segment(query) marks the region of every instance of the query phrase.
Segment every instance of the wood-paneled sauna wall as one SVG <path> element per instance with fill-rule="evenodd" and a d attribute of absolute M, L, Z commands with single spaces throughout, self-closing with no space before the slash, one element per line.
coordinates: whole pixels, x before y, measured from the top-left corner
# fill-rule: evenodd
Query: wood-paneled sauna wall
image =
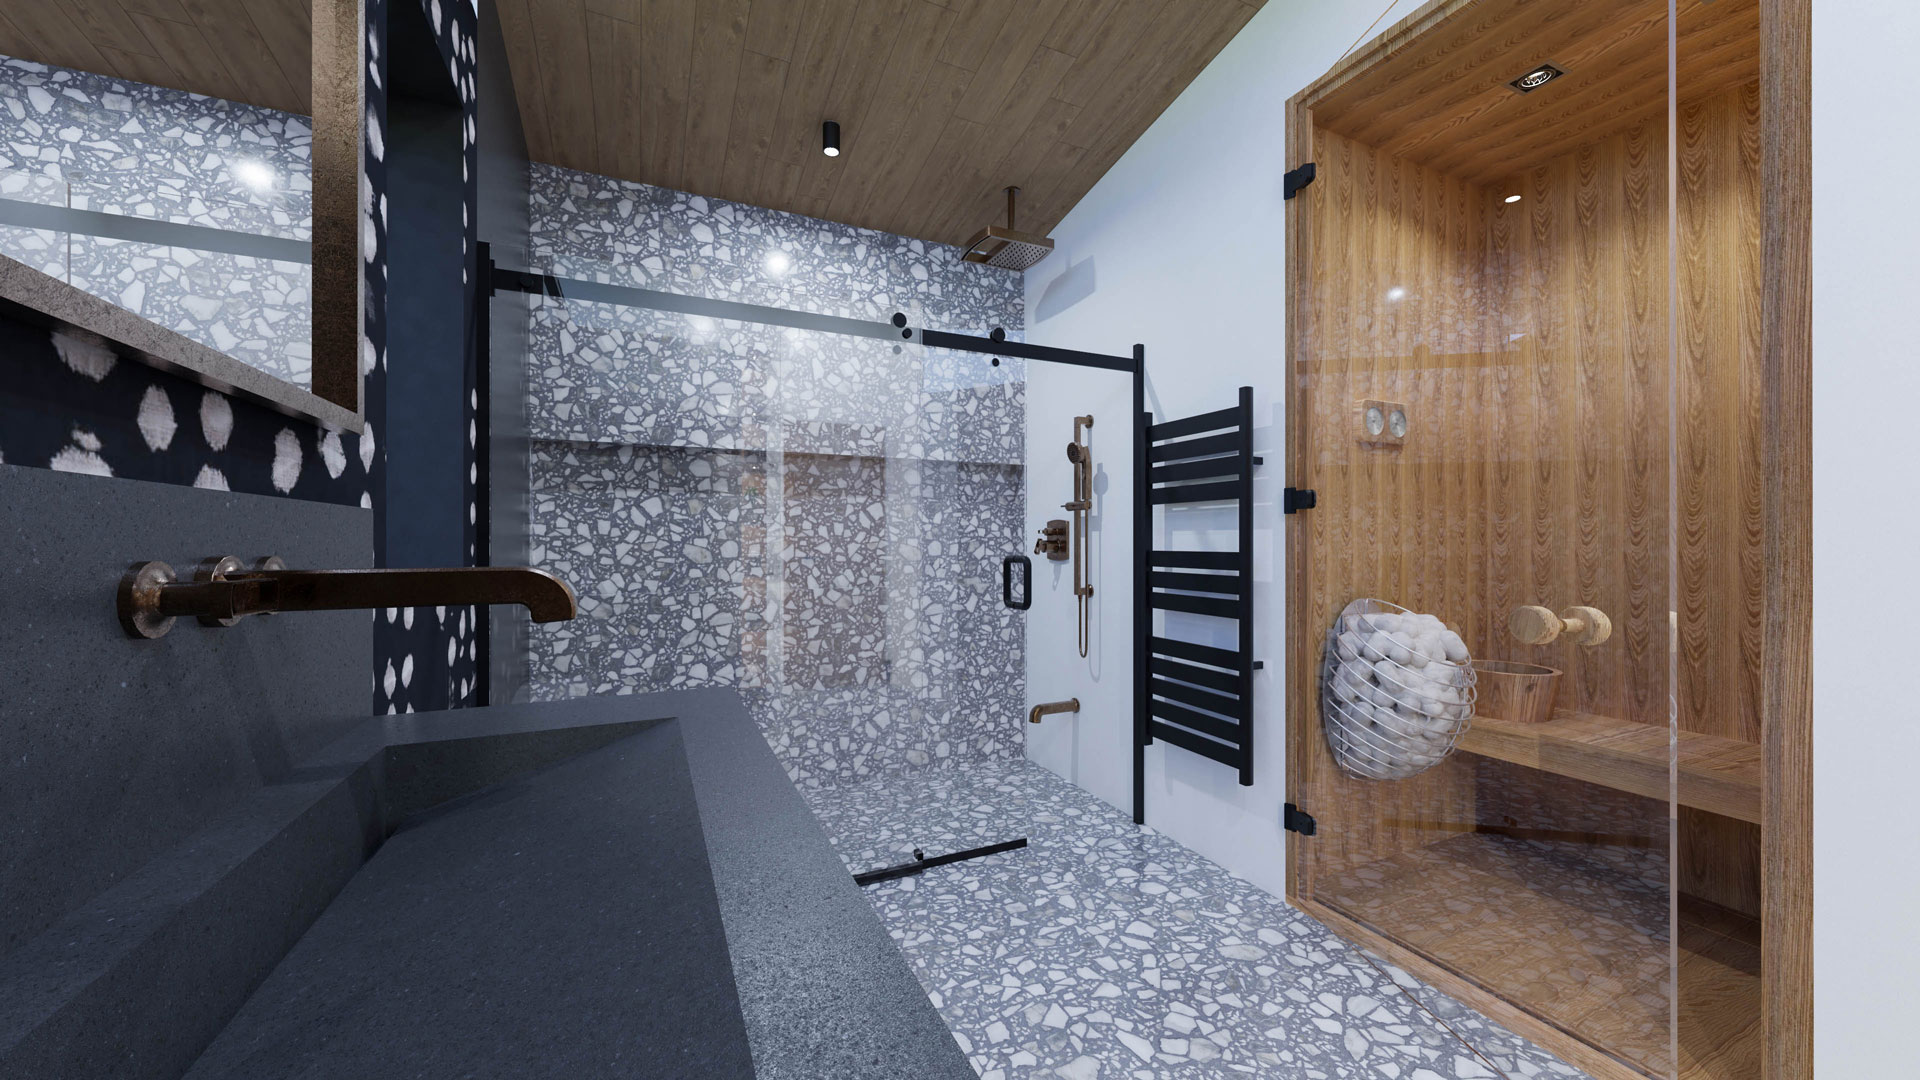
<path fill-rule="evenodd" d="M 1520 0 L 1443 0 L 1421 9 L 1296 98 L 1289 156 L 1319 170 L 1289 216 L 1289 482 L 1318 491 L 1318 508 L 1288 520 L 1290 793 L 1322 826 L 1289 848 L 1294 897 L 1339 928 L 1393 955 L 1601 1077 L 1760 1075 L 1763 686 L 1769 541 L 1764 321 L 1761 0 L 1681 0 L 1673 30 L 1677 61 L 1670 154 L 1665 2 L 1541 4 Z M 1529 726 L 1481 715 L 1456 755 L 1410 781 L 1362 782 L 1338 773 L 1319 727 L 1318 675 L 1325 630 L 1344 603 L 1368 595 L 1439 615 L 1460 630 L 1476 656 L 1547 664 L 1564 670 L 1553 721 Z M 1614 639 L 1599 647 L 1524 645 L 1507 632 L 1508 613 L 1522 604 L 1597 606 L 1613 618 Z M 1378 446 L 1361 439 L 1360 401 L 1404 403 L 1411 426 L 1404 445 Z M 1504 84 L 1517 58 L 1555 60 L 1570 73 L 1566 86 L 1519 100 Z M 1614 866 L 1618 880 L 1581 885 L 1579 860 Z M 1667 941 L 1668 890 L 1679 908 L 1678 942 Z M 1586 910 L 1603 893 L 1623 909 Z"/>

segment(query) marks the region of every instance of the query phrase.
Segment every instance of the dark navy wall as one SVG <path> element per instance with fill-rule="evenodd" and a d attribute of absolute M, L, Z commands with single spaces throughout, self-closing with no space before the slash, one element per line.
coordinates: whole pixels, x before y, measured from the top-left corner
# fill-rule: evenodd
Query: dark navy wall
<path fill-rule="evenodd" d="M 447 196 L 463 188 L 465 111 L 421 12 L 400 5 L 390 10 L 392 91 L 388 101 L 387 152 L 389 283 L 387 300 L 390 365 L 387 389 L 388 498 L 382 507 L 380 564 L 397 567 L 465 566 L 470 561 L 468 466 L 473 463 L 466 423 L 473 380 L 463 259 L 469 211 L 462 201 Z"/>

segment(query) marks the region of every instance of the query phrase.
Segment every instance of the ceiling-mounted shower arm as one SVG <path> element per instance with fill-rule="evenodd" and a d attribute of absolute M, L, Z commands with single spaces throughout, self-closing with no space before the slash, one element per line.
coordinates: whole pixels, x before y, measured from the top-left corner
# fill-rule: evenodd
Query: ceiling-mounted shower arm
<path fill-rule="evenodd" d="M 1018 186 L 1010 186 L 1005 189 L 1007 196 L 1007 224 L 1004 228 L 990 225 L 974 236 L 967 246 L 963 258 L 967 261 L 987 264 L 1009 269 L 1025 270 L 1050 254 L 1055 244 L 1050 238 L 1018 232 L 1015 227 Z"/>

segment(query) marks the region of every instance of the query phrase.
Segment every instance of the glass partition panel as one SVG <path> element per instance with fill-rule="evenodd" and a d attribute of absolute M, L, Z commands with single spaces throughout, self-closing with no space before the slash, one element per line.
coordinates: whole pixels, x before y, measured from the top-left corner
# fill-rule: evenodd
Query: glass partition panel
<path fill-rule="evenodd" d="M 1682 1072 L 1675 1045 L 1674 540 L 1677 520 L 1670 303 L 1669 19 L 1663 0 L 1574 7 L 1480 0 L 1429 6 L 1399 47 L 1362 50 L 1360 64 L 1306 104 L 1316 179 L 1303 195 L 1306 267 L 1298 283 L 1291 477 L 1319 492 L 1292 532 L 1296 749 L 1293 793 L 1320 825 L 1295 847 L 1295 892 L 1337 926 L 1598 1077 L 1670 1077 Z"/>
<path fill-rule="evenodd" d="M 889 770 L 934 766 L 964 752 L 1018 755 L 1023 701 L 1023 621 L 1001 603 L 1000 561 L 1025 540 L 1025 362 L 922 347 L 916 342 L 688 313 L 649 305 L 535 297 L 532 350 L 542 368 L 533 401 L 533 562 L 574 582 L 582 603 L 579 621 L 533 628 L 533 695 L 542 699 L 705 686 L 739 687 L 767 739 L 799 784 L 830 783 Z"/>
<path fill-rule="evenodd" d="M 1760 6 L 1756 0 L 1692 0 L 1678 4 L 1675 26 L 1675 342 L 1675 711 L 1679 796 L 1673 882 L 1677 901 L 1677 1031 L 1679 1072 L 1697 1080 L 1742 1080 L 1763 1075 L 1761 1018 L 1761 834 L 1764 551 L 1769 523 L 1763 519 L 1761 299 L 1762 236 Z"/>

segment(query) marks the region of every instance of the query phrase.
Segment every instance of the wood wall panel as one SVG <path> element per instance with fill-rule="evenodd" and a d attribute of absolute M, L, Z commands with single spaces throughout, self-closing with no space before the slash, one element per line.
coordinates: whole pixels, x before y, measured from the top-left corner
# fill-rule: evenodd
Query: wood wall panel
<path fill-rule="evenodd" d="M 1679 410 L 1678 521 L 1678 717 L 1681 728 L 1756 743 L 1761 739 L 1766 531 L 1763 505 L 1761 323 L 1761 220 L 1759 86 L 1756 82 L 1680 107 L 1677 135 L 1679 204 L 1676 393 Z M 1760 835 L 1757 827 L 1684 808 L 1680 816 L 1677 885 L 1682 891 L 1755 918 L 1761 915 Z"/>
<path fill-rule="evenodd" d="M 1519 369 L 1503 393 L 1485 405 L 1496 412 L 1495 471 L 1487 505 L 1502 541 L 1490 550 L 1491 620 L 1477 646 L 1483 656 L 1549 665 L 1564 671 L 1556 700 L 1561 708 L 1665 726 L 1669 613 L 1667 458 L 1668 405 L 1665 123 L 1647 120 L 1559 159 L 1537 166 L 1493 195 L 1489 299 L 1500 316 L 1508 363 Z M 1563 641 L 1533 647 L 1514 640 L 1505 627 L 1511 609 L 1526 604 L 1597 607 L 1612 616 L 1614 639 L 1595 649 Z M 1499 201 L 1509 189 L 1523 195 L 1518 204 Z"/>
<path fill-rule="evenodd" d="M 582 0 L 499 0 L 532 157 L 558 165 L 950 243 L 963 243 L 985 225 L 1003 223 L 1006 185 L 1022 187 L 1021 230 L 1049 231 L 1259 8 L 1263 0 Z M 820 152 L 820 124 L 829 118 L 841 123 L 843 154 L 830 160 Z"/>

